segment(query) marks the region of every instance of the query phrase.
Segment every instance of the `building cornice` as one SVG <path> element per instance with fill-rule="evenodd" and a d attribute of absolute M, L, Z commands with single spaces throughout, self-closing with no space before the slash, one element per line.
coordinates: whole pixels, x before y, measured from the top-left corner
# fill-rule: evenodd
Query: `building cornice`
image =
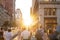
<path fill-rule="evenodd" d="M 60 1 L 53 1 L 55 2 L 50 1 L 46 2 L 47 1 L 40 1 L 40 4 L 55 4 L 60 5 Z"/>

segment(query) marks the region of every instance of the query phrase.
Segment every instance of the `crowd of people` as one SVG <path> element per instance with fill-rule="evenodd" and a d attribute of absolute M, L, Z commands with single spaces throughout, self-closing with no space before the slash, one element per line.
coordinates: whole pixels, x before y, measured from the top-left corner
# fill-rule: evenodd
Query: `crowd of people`
<path fill-rule="evenodd" d="M 11 31 L 11 29 L 9 29 L 9 28 L 4 30 L 3 28 L 0 28 L 0 40 L 13 40 L 17 35 L 18 37 L 18 39 L 16 40 L 60 40 L 60 33 L 59 33 L 56 31 L 49 30 L 49 34 L 46 29 L 45 31 L 43 27 L 42 29 L 42 26 L 38 28 L 35 32 L 31 32 L 31 31 L 25 28 L 22 29 L 24 30 L 18 30 L 14 35 Z"/>

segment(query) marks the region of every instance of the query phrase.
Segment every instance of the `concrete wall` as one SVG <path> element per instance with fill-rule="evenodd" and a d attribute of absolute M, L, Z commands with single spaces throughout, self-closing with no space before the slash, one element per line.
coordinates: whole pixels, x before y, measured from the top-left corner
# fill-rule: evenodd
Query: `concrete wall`
<path fill-rule="evenodd" d="M 37 0 L 32 0 L 32 8 L 34 8 L 35 2 Z"/>
<path fill-rule="evenodd" d="M 60 24 L 60 9 L 57 9 L 57 22 L 59 26 Z"/>
<path fill-rule="evenodd" d="M 44 28 L 44 9 L 43 8 L 39 8 L 39 9 L 40 21 L 41 24 Z"/>
<path fill-rule="evenodd" d="M 60 0 L 56 0 L 56 1 L 60 1 Z"/>

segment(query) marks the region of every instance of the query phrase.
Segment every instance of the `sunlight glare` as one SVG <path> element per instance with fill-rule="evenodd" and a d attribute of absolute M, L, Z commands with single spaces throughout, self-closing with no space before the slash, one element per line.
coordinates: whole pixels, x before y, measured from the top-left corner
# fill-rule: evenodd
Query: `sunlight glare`
<path fill-rule="evenodd" d="M 31 25 L 33 21 L 32 20 L 29 16 L 28 18 L 23 20 L 25 26 L 26 24 L 27 27 Z"/>
<path fill-rule="evenodd" d="M 26 26 L 30 25 L 32 22 L 32 20 L 30 16 L 30 9 L 32 5 L 32 0 L 16 0 L 16 9 L 19 8 L 21 9 L 22 13 L 23 22 L 25 23 L 22 23 Z"/>

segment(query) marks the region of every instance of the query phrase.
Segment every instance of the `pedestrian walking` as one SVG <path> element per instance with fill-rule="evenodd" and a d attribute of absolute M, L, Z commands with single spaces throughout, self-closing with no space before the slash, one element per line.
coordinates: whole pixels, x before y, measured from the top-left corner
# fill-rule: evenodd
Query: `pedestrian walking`
<path fill-rule="evenodd" d="M 1 29 L 0 27 L 0 40 L 4 40 L 3 33 L 4 32 L 2 27 Z"/>
<path fill-rule="evenodd" d="M 11 40 L 12 36 L 11 29 L 9 29 L 5 32 L 4 33 L 4 39 L 7 40 Z"/>
<path fill-rule="evenodd" d="M 49 40 L 47 33 L 47 31 L 45 29 L 44 32 L 42 39 L 43 37 L 43 40 Z"/>
<path fill-rule="evenodd" d="M 35 35 L 37 39 L 38 40 L 43 40 L 43 38 L 42 38 L 44 33 L 44 29 L 41 27 L 39 27 L 36 32 L 36 35 Z"/>
<path fill-rule="evenodd" d="M 31 35 L 30 36 L 30 31 L 26 30 L 26 28 L 24 28 L 24 30 L 21 34 L 21 38 L 24 40 L 29 40 Z"/>
<path fill-rule="evenodd" d="M 33 32 L 32 31 L 31 40 L 37 40 L 35 36 L 35 33 Z"/>
<path fill-rule="evenodd" d="M 58 40 L 60 40 L 60 32 L 57 37 Z"/>
<path fill-rule="evenodd" d="M 49 30 L 49 36 L 48 34 L 49 40 L 58 40 L 57 38 L 57 34 L 58 35 L 56 31 L 54 32 L 51 30 Z"/>
<path fill-rule="evenodd" d="M 12 40 L 17 36 L 19 32 L 18 32 L 14 34 L 11 32 L 11 29 L 8 29 L 8 31 L 4 32 L 4 40 Z"/>

